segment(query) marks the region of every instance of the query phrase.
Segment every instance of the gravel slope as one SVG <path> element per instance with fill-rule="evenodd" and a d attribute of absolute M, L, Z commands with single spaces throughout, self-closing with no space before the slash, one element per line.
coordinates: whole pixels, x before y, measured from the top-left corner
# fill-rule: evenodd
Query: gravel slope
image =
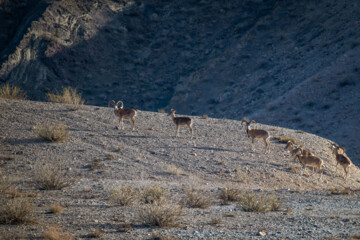
<path fill-rule="evenodd" d="M 69 111 L 65 106 L 60 104 L 23 101 L 0 100 L 1 167 L 6 174 L 19 178 L 21 192 L 36 192 L 32 200 L 36 206 L 35 215 L 38 223 L 30 226 L 0 225 L 0 235 L 7 236 L 9 240 L 16 234 L 26 239 L 36 239 L 51 225 L 56 225 L 69 232 L 78 239 L 87 239 L 92 229 L 102 229 L 105 239 L 148 239 L 156 233 L 176 239 L 241 239 L 260 238 L 258 232 L 265 232 L 268 239 L 285 238 L 321 239 L 330 237 L 343 238 L 360 235 L 360 209 L 358 200 L 360 187 L 359 169 L 355 166 L 351 169 L 349 177 L 346 182 L 341 178 L 341 170 L 336 171 L 334 158 L 331 154 L 329 147 L 331 142 L 326 139 L 300 131 L 259 124 L 255 127 L 269 130 L 272 136 L 286 136 L 294 138 L 324 160 L 326 167 L 321 182 L 317 173 L 312 175 L 310 169 L 302 176 L 294 172 L 300 169 L 300 165 L 291 159 L 290 155 L 284 149 L 285 145 L 272 138 L 271 143 L 271 152 L 265 155 L 263 143 L 256 142 L 255 151 L 251 151 L 251 142 L 247 137 L 239 122 L 234 120 L 193 117 L 195 136 L 192 140 L 187 129 L 181 129 L 181 137 L 175 138 L 175 126 L 167 114 L 142 111 L 138 111 L 136 131 L 131 131 L 129 122 L 125 122 L 126 130 L 114 129 L 118 122 L 110 108 L 86 106 L 77 111 Z M 147 227 L 140 223 L 137 217 L 138 205 L 123 207 L 109 201 L 109 191 L 119 184 L 128 184 L 138 189 L 154 186 L 160 186 L 170 191 L 172 200 L 175 204 L 185 197 L 185 189 L 192 188 L 202 190 L 212 204 L 207 209 L 183 208 L 179 226 L 172 228 L 155 228 Z M 236 203 L 221 205 L 218 195 L 220 190 L 227 186 L 236 187 L 242 191 L 276 196 L 284 202 L 281 211 L 265 213 L 244 212 Z M 75 183 L 64 190 L 50 191 L 39 191 L 34 184 L 34 176 L 43 162 L 62 163 L 76 179 Z M 51 121 L 67 123 L 72 134 L 68 141 L 63 143 L 48 143 L 36 138 L 33 127 Z M 50 205 L 60 203 L 66 208 L 63 214 L 46 214 Z M 104 167 L 91 171 L 89 166 L 94 158 L 100 159 Z M 350 189 L 350 195 L 330 194 L 330 189 L 336 189 L 340 193 L 345 187 Z M 125 232 L 118 231 L 123 222 L 132 224 L 132 230 Z M 178 175 L 169 172 L 169 166 L 175 166 L 182 170 Z M 15 156 L 15 160 L 4 159 L 6 155 Z M 218 219 L 218 224 L 209 224 L 212 219 Z"/>

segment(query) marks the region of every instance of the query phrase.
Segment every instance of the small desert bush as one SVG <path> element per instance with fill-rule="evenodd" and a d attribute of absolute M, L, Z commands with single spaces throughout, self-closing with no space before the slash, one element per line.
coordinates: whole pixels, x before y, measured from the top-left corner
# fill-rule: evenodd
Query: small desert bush
<path fill-rule="evenodd" d="M 69 170 L 65 169 L 61 164 L 53 163 L 46 163 L 42 165 L 39 164 L 35 166 L 35 172 L 34 174 L 36 183 L 39 188 L 43 190 L 61 190 L 71 185 L 74 181 L 73 177 L 69 175 Z"/>
<path fill-rule="evenodd" d="M 168 164 L 167 167 L 166 172 L 173 175 L 177 175 L 177 176 L 182 174 L 184 173 L 182 169 L 172 164 Z"/>
<path fill-rule="evenodd" d="M 22 224 L 34 222 L 33 221 L 32 213 L 34 208 L 29 198 L 19 197 L 19 198 L 9 199 L 3 199 L 3 197 L 0 201 L 0 223 L 7 224 Z"/>
<path fill-rule="evenodd" d="M 6 176 L 4 172 L 2 171 L 0 171 L 0 195 L 7 194 L 13 189 L 15 188 L 15 185 L 10 177 Z"/>
<path fill-rule="evenodd" d="M 274 136 L 273 138 L 277 139 L 280 143 L 288 143 L 286 142 L 290 141 L 294 144 L 296 144 L 296 142 L 297 142 L 295 138 L 291 137 L 283 136 Z"/>
<path fill-rule="evenodd" d="M 50 228 L 46 230 L 43 234 L 43 238 L 47 240 L 73 240 L 75 239 L 70 233 L 66 232 L 64 232 L 60 229 L 56 227 L 50 227 Z"/>
<path fill-rule="evenodd" d="M 51 123 L 47 123 L 49 124 L 40 125 L 36 126 L 35 129 L 37 135 L 40 139 L 51 142 L 63 142 L 67 140 L 70 134 L 67 125 L 63 124 Z"/>
<path fill-rule="evenodd" d="M 139 198 L 137 189 L 130 185 L 126 185 L 122 186 L 120 185 L 118 186 L 117 186 L 110 191 L 110 194 L 109 199 L 113 202 L 122 206 L 128 206 L 132 204 L 138 200 Z"/>
<path fill-rule="evenodd" d="M 209 224 L 212 225 L 217 225 L 221 224 L 222 221 L 221 218 L 214 217 L 210 219 Z"/>
<path fill-rule="evenodd" d="M 89 237 L 92 238 L 102 238 L 103 236 L 103 231 L 97 228 L 98 229 L 92 229 L 90 233 L 89 232 Z"/>
<path fill-rule="evenodd" d="M 234 179 L 235 181 L 244 183 L 248 181 L 248 174 L 247 170 L 244 170 L 239 167 L 238 168 L 237 167 L 234 175 Z"/>
<path fill-rule="evenodd" d="M 77 91 L 75 88 L 69 87 L 64 87 L 61 92 L 49 93 L 47 93 L 47 97 L 50 102 L 52 102 L 68 104 L 70 110 L 78 110 L 84 103 L 84 101 L 81 96 Z"/>
<path fill-rule="evenodd" d="M 103 164 L 101 159 L 99 158 L 94 158 L 89 166 L 92 171 L 94 171 L 98 169 L 100 169 L 104 167 L 104 164 Z"/>
<path fill-rule="evenodd" d="M 351 193 L 351 189 L 349 188 L 345 188 L 342 190 L 335 187 L 333 187 L 329 189 L 330 193 L 330 194 L 335 195 L 350 195 Z"/>
<path fill-rule="evenodd" d="M 147 226 L 162 227 L 177 227 L 182 213 L 182 209 L 181 206 L 174 204 L 164 204 L 160 205 L 154 204 L 150 204 L 140 207 L 140 208 L 138 212 L 138 218 L 141 223 Z"/>
<path fill-rule="evenodd" d="M 242 199 L 240 201 L 240 206 L 244 211 L 251 212 L 262 212 L 275 211 L 279 211 L 282 205 L 282 202 L 272 195 L 269 196 L 257 194 L 252 194 L 250 193 L 240 198 Z"/>
<path fill-rule="evenodd" d="M 203 191 L 196 189 L 192 189 L 194 188 L 186 190 L 186 194 L 184 199 L 183 200 L 183 205 L 184 205 L 191 208 L 200 208 L 204 209 L 210 206 L 211 204 L 209 196 L 206 195 Z"/>
<path fill-rule="evenodd" d="M 230 204 L 229 203 L 229 202 L 238 201 L 241 199 L 241 194 L 239 189 L 238 188 L 230 187 L 225 187 L 220 190 L 219 197 L 221 201 L 221 204 L 226 205 Z"/>
<path fill-rule="evenodd" d="M 10 84 L 8 83 L 4 85 L 0 88 L 0 98 L 13 99 L 23 100 L 26 99 L 26 93 L 23 91 L 18 87 L 14 86 L 10 86 Z"/>
<path fill-rule="evenodd" d="M 51 205 L 49 209 L 49 212 L 55 214 L 59 214 L 63 212 L 64 211 L 64 207 L 60 206 L 62 205 L 58 203 Z"/>
<path fill-rule="evenodd" d="M 154 186 L 143 190 L 141 197 L 141 201 L 145 203 L 146 204 L 156 204 L 160 205 L 166 202 L 166 201 L 169 197 L 169 195 L 167 191 L 165 189 L 158 186 Z"/>

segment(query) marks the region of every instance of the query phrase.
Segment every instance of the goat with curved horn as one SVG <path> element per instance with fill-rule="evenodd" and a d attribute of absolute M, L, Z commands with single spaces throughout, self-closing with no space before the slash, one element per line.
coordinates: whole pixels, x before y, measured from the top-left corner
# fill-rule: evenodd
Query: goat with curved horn
<path fill-rule="evenodd" d="M 124 105 L 122 101 L 118 101 L 116 104 L 114 100 L 112 100 L 108 102 L 108 107 L 111 107 L 109 106 L 114 105 L 114 113 L 119 119 L 119 124 L 121 125 L 121 129 L 124 129 L 123 119 L 132 121 L 132 130 L 135 130 L 135 118 L 137 114 L 136 110 L 132 109 L 124 109 Z M 118 107 L 119 103 L 121 105 L 120 108 Z"/>
<path fill-rule="evenodd" d="M 252 141 L 252 147 L 253 149 L 254 140 L 257 140 L 264 141 L 264 142 L 266 146 L 265 153 L 270 152 L 270 134 L 268 131 L 260 129 L 255 129 L 251 127 L 251 124 L 255 124 L 257 123 L 253 120 L 251 121 L 247 118 L 243 118 L 242 122 L 241 120 L 241 124 L 242 126 L 244 122 L 246 125 L 246 131 L 248 136 Z"/>
<path fill-rule="evenodd" d="M 344 177 L 345 181 L 347 177 L 350 170 L 350 168 L 352 165 L 352 164 L 351 160 L 347 156 L 344 148 L 339 146 L 336 144 L 332 144 L 331 148 L 332 150 L 333 155 L 335 155 L 337 163 L 336 166 L 336 173 L 337 171 L 337 167 L 340 163 L 340 165 L 344 170 L 345 174 Z"/>

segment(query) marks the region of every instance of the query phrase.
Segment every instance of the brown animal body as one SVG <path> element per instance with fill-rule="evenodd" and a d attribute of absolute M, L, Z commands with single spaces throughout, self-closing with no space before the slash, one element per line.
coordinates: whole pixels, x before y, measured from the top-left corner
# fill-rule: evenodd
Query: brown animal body
<path fill-rule="evenodd" d="M 295 146 L 293 142 L 292 141 L 288 141 L 286 146 L 285 149 L 289 151 L 294 158 L 295 161 L 296 159 L 296 154 L 298 149 L 301 149 L 301 152 L 303 156 L 314 156 L 314 155 L 310 150 L 304 149 L 303 149 L 300 147 Z"/>
<path fill-rule="evenodd" d="M 245 118 L 241 121 L 241 125 L 243 125 L 244 122 L 246 125 L 246 131 L 248 136 L 252 141 L 252 149 L 253 147 L 254 141 L 257 140 L 264 141 L 264 142 L 266 146 L 265 153 L 270 152 L 270 134 L 268 131 L 260 129 L 255 129 L 251 128 L 251 124 L 254 123 L 254 124 L 256 123 L 253 119 L 250 123 L 250 120 Z"/>
<path fill-rule="evenodd" d="M 119 124 L 121 125 L 121 129 L 124 129 L 123 119 L 132 121 L 132 130 L 135 130 L 135 122 L 136 122 L 135 118 L 137 114 L 136 110 L 132 109 L 123 109 L 124 105 L 122 101 L 118 101 L 115 105 L 115 101 L 114 100 L 110 100 L 112 101 L 109 101 L 108 106 L 113 105 L 114 105 L 114 113 L 119 119 Z M 118 105 L 121 104 L 120 108 L 119 109 Z"/>
<path fill-rule="evenodd" d="M 176 133 L 176 137 L 180 136 L 179 135 L 180 127 L 188 127 L 190 129 L 191 133 L 191 137 L 193 137 L 193 129 L 192 127 L 193 123 L 193 119 L 189 117 L 176 117 L 175 112 L 177 112 L 173 109 L 172 109 L 169 115 L 171 115 L 173 121 L 177 127 Z"/>
<path fill-rule="evenodd" d="M 337 163 L 336 166 L 336 172 L 337 170 L 337 166 L 340 164 L 341 167 L 343 167 L 345 173 L 344 177 L 345 181 L 347 177 L 350 170 L 351 165 L 352 167 L 352 163 L 351 161 L 347 156 L 345 152 L 344 148 L 338 146 L 333 144 L 332 147 L 332 151 L 333 155 L 335 155 Z"/>
<path fill-rule="evenodd" d="M 295 155 L 296 157 L 299 161 L 303 168 L 302 169 L 301 176 L 303 171 L 307 166 L 308 166 L 316 169 L 317 173 L 319 170 L 320 174 L 320 180 L 322 177 L 322 171 L 321 167 L 325 165 L 324 164 L 323 160 L 316 156 L 305 156 L 300 152 L 302 151 L 297 151 L 296 155 Z"/>

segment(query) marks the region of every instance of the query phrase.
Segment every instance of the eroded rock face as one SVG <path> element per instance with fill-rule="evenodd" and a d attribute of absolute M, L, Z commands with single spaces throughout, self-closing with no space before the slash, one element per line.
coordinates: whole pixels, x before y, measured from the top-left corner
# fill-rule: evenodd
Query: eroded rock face
<path fill-rule="evenodd" d="M 106 105 L 109 99 L 123 100 L 126 106 L 152 111 L 174 108 L 180 113 L 240 119 L 245 115 L 264 123 L 305 130 L 331 139 L 346 147 L 352 159 L 359 156 L 358 123 L 359 77 L 360 25 L 358 19 L 360 8 L 354 1 L 299 2 L 261 1 L 234 1 L 226 3 L 222 1 L 112 1 L 100 0 L 96 2 L 75 0 L 63 1 L 28 1 L 6 1 L 0 5 L 0 54 L 0 81 L 18 85 L 25 89 L 32 100 L 45 100 L 45 93 L 68 85 L 77 87 L 89 104 Z"/>

